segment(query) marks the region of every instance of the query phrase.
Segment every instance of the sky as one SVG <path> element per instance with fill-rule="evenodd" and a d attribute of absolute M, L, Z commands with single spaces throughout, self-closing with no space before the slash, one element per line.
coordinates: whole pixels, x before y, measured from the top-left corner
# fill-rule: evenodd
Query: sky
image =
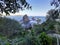
<path fill-rule="evenodd" d="M 48 11 L 49 10 L 53 8 L 50 4 L 51 0 L 25 0 L 32 6 L 32 10 L 27 10 L 27 9 L 23 11 L 19 11 L 21 12 L 14 14 L 16 15 L 19 14 L 17 15 L 22 15 L 27 14 L 29 16 L 46 16 Z"/>

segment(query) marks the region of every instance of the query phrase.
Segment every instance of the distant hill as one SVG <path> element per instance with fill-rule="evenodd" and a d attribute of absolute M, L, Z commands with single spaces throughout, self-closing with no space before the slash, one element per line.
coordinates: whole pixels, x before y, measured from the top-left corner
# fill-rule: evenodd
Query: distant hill
<path fill-rule="evenodd" d="M 7 16 L 7 18 L 10 18 L 15 20 L 18 21 L 22 20 L 23 16 Z M 46 17 L 42 16 L 29 16 L 30 19 L 33 17 L 37 18 L 35 19 L 40 18 L 41 19 L 41 23 L 45 21 L 46 21 Z"/>

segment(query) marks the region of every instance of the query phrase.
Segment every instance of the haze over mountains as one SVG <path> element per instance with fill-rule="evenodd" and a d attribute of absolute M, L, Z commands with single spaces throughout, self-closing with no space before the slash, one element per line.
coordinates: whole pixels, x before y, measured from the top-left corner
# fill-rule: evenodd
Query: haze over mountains
<path fill-rule="evenodd" d="M 22 20 L 23 16 L 7 16 L 7 18 L 10 18 L 15 20 L 18 21 Z M 32 17 L 35 17 L 37 20 L 37 18 L 41 19 L 41 23 L 45 21 L 46 21 L 46 17 L 45 16 L 29 16 L 30 20 Z"/>

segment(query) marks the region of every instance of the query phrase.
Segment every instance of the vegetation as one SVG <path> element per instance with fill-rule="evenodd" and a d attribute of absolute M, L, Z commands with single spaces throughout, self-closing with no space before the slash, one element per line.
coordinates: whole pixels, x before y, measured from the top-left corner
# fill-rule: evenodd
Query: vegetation
<path fill-rule="evenodd" d="M 52 7 L 54 5 L 56 8 L 59 7 L 60 1 L 60 0 L 55 1 L 57 0 L 52 0 L 51 5 Z"/>
<path fill-rule="evenodd" d="M 42 32 L 39 37 L 40 39 L 40 45 L 52 45 L 52 41 L 51 37 L 47 36 L 46 33 Z"/>
<path fill-rule="evenodd" d="M 34 25 L 33 29 L 29 30 L 24 30 L 19 23 L 19 22 L 16 21 L 5 17 L 0 17 L 0 45 L 56 45 L 56 39 L 49 36 L 48 35 L 48 34 L 52 33 L 50 34 L 55 33 L 56 33 L 56 29 L 55 25 L 58 25 L 58 31 L 60 35 L 60 27 L 59 29 L 60 25 L 60 22 L 57 22 L 56 19 L 57 19 L 59 15 L 58 8 L 57 10 L 53 9 L 50 10 L 46 13 L 48 14 L 46 22 L 45 22 L 40 25 Z M 17 0 L 19 1 L 13 0 L 3 0 L 5 1 L 2 0 L 3 4 L 4 3 L 3 5 L 0 3 L 0 5 L 1 13 L 5 12 L 6 14 L 18 12 L 16 11 L 20 9 L 23 10 L 24 8 L 28 8 L 28 9 L 32 7 L 26 2 L 28 1 L 24 0 Z M 53 5 L 53 3 L 56 7 L 56 9 L 59 5 L 57 2 L 60 2 L 60 0 L 59 0 L 56 2 L 55 1 L 55 0 L 50 4 Z M 5 4 L 5 7 L 3 6 L 4 5 Z M 18 3 L 19 2 L 21 3 Z M 21 4 L 21 5 L 20 6 L 20 4 Z"/>
<path fill-rule="evenodd" d="M 54 26 L 54 25 L 58 23 L 59 27 L 60 25 L 60 23 L 57 22 L 53 20 L 54 21 L 50 20 L 46 20 L 46 22 L 45 22 L 40 25 L 35 25 L 33 29 L 29 30 L 24 30 L 18 22 L 14 20 L 4 17 L 2 17 L 4 18 L 0 17 L 0 23 L 1 21 L 0 25 L 1 29 L 0 27 L 0 39 L 1 43 L 0 41 L 1 45 L 5 44 L 3 45 L 11 45 L 9 44 L 18 45 L 52 45 L 52 38 L 46 34 L 51 33 L 57 33 L 55 32 L 56 30 Z M 56 41 L 53 40 L 54 44 L 55 44 Z M 59 31 L 60 31 L 60 30 L 59 29 Z M 16 31 L 16 32 L 15 33 L 15 31 Z"/>
<path fill-rule="evenodd" d="M 13 34 L 14 35 L 19 32 L 22 28 L 20 24 L 16 21 L 5 17 L 0 17 L 0 34 L 8 36 L 11 36 Z"/>
<path fill-rule="evenodd" d="M 7 16 L 8 15 L 10 14 L 8 13 L 12 13 L 19 12 L 19 10 L 24 10 L 24 8 L 29 9 L 31 9 L 31 7 L 29 3 L 25 0 L 0 0 L 0 5 L 1 13 L 5 12 Z"/>
<path fill-rule="evenodd" d="M 47 20 L 52 20 L 53 21 L 58 18 L 59 14 L 58 10 L 52 9 L 48 11 L 47 14 Z"/>
<path fill-rule="evenodd" d="M 3 44 L 5 45 L 6 44 L 7 45 L 13 44 L 13 45 L 52 45 L 52 38 L 51 37 L 47 35 L 48 33 L 56 33 L 55 31 L 57 30 L 55 28 L 54 26 L 56 23 L 58 23 L 58 25 L 60 25 L 60 23 L 56 22 L 57 21 L 48 20 L 40 25 L 35 25 L 34 28 L 30 30 L 25 30 L 21 26 L 17 21 L 4 17 L 2 18 L 2 17 L 0 17 L 0 21 L 1 23 L 0 23 L 0 26 L 1 28 L 0 28 L 0 41 L 1 41 L 1 45 L 3 45 Z M 54 42 L 54 45 L 56 41 L 54 42 L 54 39 L 53 42 Z M 17 31 L 16 33 L 15 31 Z M 4 43 L 2 44 L 2 43 Z M 8 27 L 8 28 L 7 28 Z M 59 30 L 60 31 L 60 30 Z"/>
<path fill-rule="evenodd" d="M 45 44 L 45 45 L 50 45 L 52 42 L 51 42 L 52 41 L 52 38 L 50 37 L 44 32 L 44 30 L 41 29 L 42 31 L 40 32 L 40 29 L 39 26 L 36 25 L 36 27 L 34 29 L 31 30 L 23 30 L 21 26 L 18 22 L 14 20 L 11 20 L 12 19 L 6 18 L 5 16 L 4 18 L 0 17 L 1 18 L 0 21 L 2 22 L 0 23 L 0 27 L 2 27 L 0 28 L 0 32 L 1 34 L 0 34 L 0 40 L 1 42 L 0 42 L 1 45 L 5 44 L 4 45 L 10 45 L 11 43 L 12 45 L 44 45 Z M 17 32 L 15 32 L 15 29 Z M 41 43 L 41 41 L 43 42 Z M 10 27 L 10 26 L 12 26 Z M 8 27 L 8 28 L 7 28 Z M 2 30 L 3 30 L 3 31 Z M 46 40 L 46 41 L 45 41 Z M 46 42 L 47 42 L 47 43 Z M 43 43 L 43 44 L 42 44 Z M 45 43 L 46 43 L 46 44 Z"/>

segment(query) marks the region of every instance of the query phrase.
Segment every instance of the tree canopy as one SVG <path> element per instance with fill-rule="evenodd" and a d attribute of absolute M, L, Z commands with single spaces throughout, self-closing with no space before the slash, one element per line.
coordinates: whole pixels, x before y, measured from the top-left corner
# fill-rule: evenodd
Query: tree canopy
<path fill-rule="evenodd" d="M 56 8 L 59 7 L 60 1 L 60 0 L 52 0 L 51 5 L 52 6 L 53 4 Z"/>
<path fill-rule="evenodd" d="M 58 10 L 52 9 L 48 11 L 47 14 L 48 15 L 47 19 L 50 20 L 54 20 L 58 18 L 59 14 Z"/>
<path fill-rule="evenodd" d="M 20 11 L 18 10 L 23 10 L 24 8 L 29 9 L 31 9 L 31 7 L 29 3 L 25 0 L 0 0 L 0 11 L 1 13 L 5 12 L 6 14 L 6 15 L 10 13 L 15 13 Z"/>
<path fill-rule="evenodd" d="M 55 9 L 50 9 L 47 13 L 47 19 L 50 20 L 50 19 L 54 20 L 58 18 L 60 11 L 60 0 L 52 0 L 51 5 L 51 6 L 55 6 Z"/>

